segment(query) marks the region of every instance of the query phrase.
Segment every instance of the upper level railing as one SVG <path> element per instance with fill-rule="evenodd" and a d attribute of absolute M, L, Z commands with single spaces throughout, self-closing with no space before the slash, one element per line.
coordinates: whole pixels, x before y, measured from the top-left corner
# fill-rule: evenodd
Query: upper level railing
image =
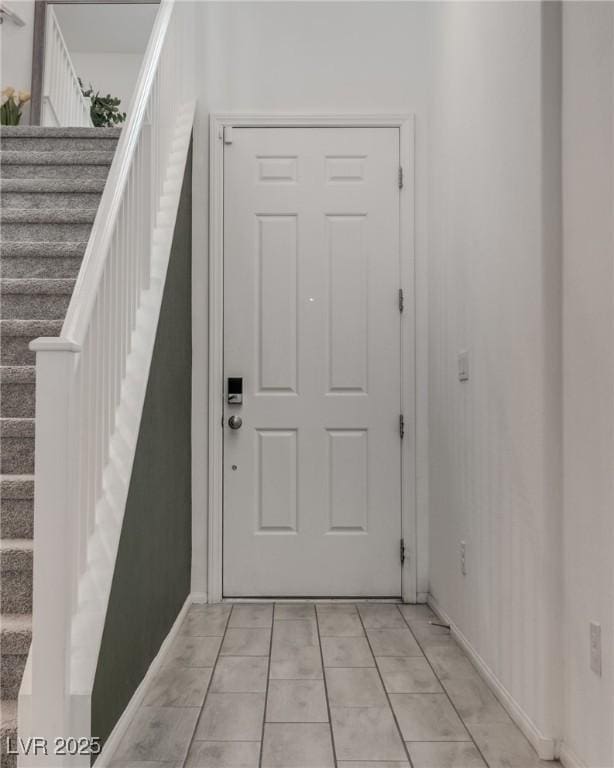
<path fill-rule="evenodd" d="M 41 124 L 47 126 L 91 127 L 90 106 L 82 93 L 81 87 L 54 11 L 52 5 L 48 5 L 46 11 L 45 53 Z"/>
<path fill-rule="evenodd" d="M 128 118 L 121 134 L 60 337 L 36 339 L 30 347 L 37 352 L 35 521 L 31 723 L 34 734 L 50 737 L 87 731 L 88 712 L 75 713 L 75 701 L 85 701 L 93 683 L 135 449 L 177 208 L 194 113 L 194 3 L 162 0 L 141 69 Z"/>

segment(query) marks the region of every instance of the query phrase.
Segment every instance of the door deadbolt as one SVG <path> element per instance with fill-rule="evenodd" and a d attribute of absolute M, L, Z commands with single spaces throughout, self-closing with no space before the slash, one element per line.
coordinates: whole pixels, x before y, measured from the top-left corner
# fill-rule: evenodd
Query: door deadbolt
<path fill-rule="evenodd" d="M 240 405 L 243 401 L 243 377 L 228 377 L 227 401 L 229 405 Z"/>
<path fill-rule="evenodd" d="M 228 420 L 228 425 L 231 429 L 236 430 L 240 429 L 242 425 L 242 418 L 236 415 L 231 415 Z"/>

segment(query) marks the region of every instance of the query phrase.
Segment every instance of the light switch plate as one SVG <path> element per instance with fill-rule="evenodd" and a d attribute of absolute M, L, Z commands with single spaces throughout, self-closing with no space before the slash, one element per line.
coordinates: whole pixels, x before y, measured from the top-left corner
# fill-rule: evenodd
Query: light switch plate
<path fill-rule="evenodd" d="M 464 382 L 469 380 L 469 352 L 466 350 L 458 352 L 458 378 L 460 382 Z"/>
<path fill-rule="evenodd" d="M 467 575 L 466 549 L 466 544 L 463 539 L 460 543 L 460 566 L 462 575 Z"/>
<path fill-rule="evenodd" d="M 601 627 L 599 623 L 595 622 L 590 622 L 590 667 L 593 672 L 601 677 L 602 669 L 602 658 L 601 635 Z"/>

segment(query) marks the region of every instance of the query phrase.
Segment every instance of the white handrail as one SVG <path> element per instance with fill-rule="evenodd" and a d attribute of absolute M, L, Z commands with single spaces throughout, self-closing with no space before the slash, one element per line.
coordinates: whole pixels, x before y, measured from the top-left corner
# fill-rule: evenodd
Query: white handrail
<path fill-rule="evenodd" d="M 79 81 L 52 5 L 48 5 L 46 12 L 46 27 L 42 124 L 46 126 L 91 127 L 90 105 L 83 95 Z"/>
<path fill-rule="evenodd" d="M 194 4 L 162 0 L 139 76 L 127 124 L 122 131 L 60 337 L 38 339 L 31 343 L 37 362 L 35 477 L 34 599 L 30 702 L 27 719 L 31 733 L 52 739 L 59 735 L 87 735 L 89 713 L 85 704 L 92 689 L 131 474 L 173 232 L 194 115 Z M 19 710 L 27 697 L 23 684 Z"/>

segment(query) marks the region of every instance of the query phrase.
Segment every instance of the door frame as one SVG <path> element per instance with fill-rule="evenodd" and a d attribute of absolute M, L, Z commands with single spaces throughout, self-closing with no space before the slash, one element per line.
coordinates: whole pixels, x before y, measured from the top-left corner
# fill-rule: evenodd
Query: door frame
<path fill-rule="evenodd" d="M 207 598 L 210 603 L 223 600 L 223 409 L 224 405 L 223 338 L 224 295 L 223 290 L 224 241 L 224 142 L 232 139 L 228 129 L 246 127 L 296 127 L 313 128 L 342 127 L 398 128 L 400 136 L 400 163 L 403 170 L 403 185 L 400 191 L 400 229 L 399 248 L 401 285 L 405 298 L 405 309 L 401 316 L 401 405 L 405 421 L 405 433 L 401 445 L 402 478 L 401 499 L 401 535 L 405 541 L 405 562 L 402 568 L 402 600 L 416 603 L 418 570 L 416 462 L 417 458 L 416 408 L 416 309 L 414 191 L 415 175 L 414 118 L 413 114 L 377 115 L 302 115 L 240 114 L 214 114 L 210 115 L 209 150 L 209 319 L 208 475 Z"/>

